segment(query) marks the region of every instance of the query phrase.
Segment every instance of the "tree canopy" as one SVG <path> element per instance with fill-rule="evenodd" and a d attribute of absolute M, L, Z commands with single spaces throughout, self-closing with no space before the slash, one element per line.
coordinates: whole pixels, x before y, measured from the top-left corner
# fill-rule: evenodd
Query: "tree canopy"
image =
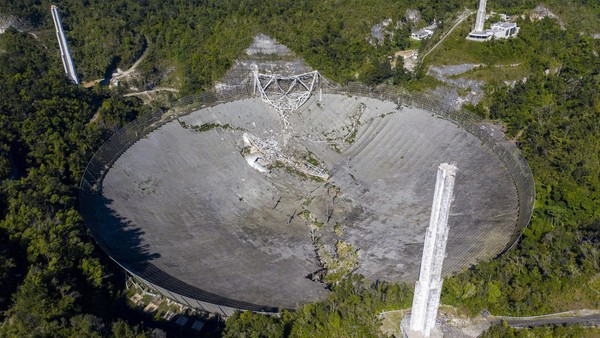
<path fill-rule="evenodd" d="M 34 0 L 4 1 L 2 10 L 29 21 L 35 35 L 8 29 L 0 37 L 0 212 L 0 336 L 146 336 L 150 333 L 115 316 L 121 294 L 110 267 L 94 245 L 77 209 L 77 185 L 85 165 L 104 140 L 128 122 L 150 109 L 136 99 L 123 97 L 121 92 L 97 86 L 88 89 L 72 85 L 63 75 L 47 1 Z M 476 57 L 489 57 L 498 64 L 518 54 L 528 76 L 515 82 L 489 81 L 485 100 L 470 109 L 505 127 L 508 136 L 517 143 L 531 166 L 536 182 L 536 209 L 531 222 L 516 247 L 495 260 L 484 262 L 445 280 L 442 301 L 473 315 L 485 309 L 495 314 L 530 315 L 600 305 L 600 57 L 600 43 L 587 35 L 597 22 L 600 4 L 592 0 L 547 0 L 567 21 L 563 28 L 555 19 L 527 23 L 517 39 L 476 46 Z M 464 6 L 475 7 L 476 1 L 395 1 L 364 0 L 349 2 L 310 0 L 288 1 L 229 0 L 163 1 L 150 0 L 136 1 L 65 0 L 58 3 L 77 68 L 84 80 L 97 79 L 116 67 L 127 68 L 147 49 L 141 68 L 143 85 L 172 84 L 188 95 L 210 87 L 231 65 L 258 32 L 269 34 L 296 52 L 327 76 L 339 82 L 359 80 L 374 85 L 384 82 L 399 85 L 412 78 L 401 67 L 391 70 L 387 56 L 398 48 L 406 48 L 409 29 L 438 20 L 446 28 Z M 252 337 L 273 336 L 370 336 L 378 334 L 378 312 L 410 306 L 412 286 L 367 281 L 353 275 L 333 287 L 330 299 L 305 306 L 294 312 L 284 311 L 278 318 L 249 313 L 236 314 L 229 319 L 223 335 Z M 368 43 L 373 26 L 391 17 L 395 37 L 387 36 L 382 44 Z M 537 1 L 502 0 L 496 6 L 512 15 L 537 5 Z M 418 9 L 422 20 L 414 24 L 406 20 L 406 9 Z M 487 335 L 517 335 L 508 328 L 493 328 Z M 440 47 L 438 57 L 450 57 L 449 51 Z M 464 57 L 472 49 L 462 49 L 457 57 Z M 553 333 L 562 334 L 561 328 L 553 328 Z M 426 73 L 423 64 L 417 73 Z"/>
<path fill-rule="evenodd" d="M 0 53 L 0 91 L 3 95 L 0 105 L 0 150 L 2 157 L 0 164 L 0 305 L 2 322 L 0 336 L 80 336 L 89 333 L 94 337 L 138 330 L 125 323 L 115 323 L 113 331 L 106 323 L 112 320 L 111 310 L 115 305 L 116 290 L 110 280 L 105 278 L 110 274 L 94 248 L 76 205 L 77 184 L 87 160 L 104 139 L 121 125 L 143 111 L 139 101 L 124 98 L 99 87 L 87 90 L 73 85 L 64 76 L 61 66 L 50 62 L 46 50 L 30 35 L 9 30 L 0 36 L 0 42 L 4 52 Z M 98 123 L 89 123 L 94 114 L 99 114 Z"/>

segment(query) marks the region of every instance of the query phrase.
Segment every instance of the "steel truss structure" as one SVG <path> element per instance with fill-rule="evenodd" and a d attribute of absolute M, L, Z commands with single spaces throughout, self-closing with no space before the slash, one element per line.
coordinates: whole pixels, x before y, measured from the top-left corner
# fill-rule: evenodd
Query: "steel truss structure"
<path fill-rule="evenodd" d="M 281 118 L 285 129 L 289 128 L 289 123 L 287 117 L 305 103 L 308 99 L 319 80 L 319 72 L 315 71 L 287 77 L 276 75 L 261 74 L 255 71 L 254 76 L 255 81 L 254 86 L 254 90 L 260 93 L 262 100 L 274 108 Z"/>
<path fill-rule="evenodd" d="M 255 152 L 254 152 L 249 155 L 255 155 L 256 160 L 263 160 L 264 164 L 271 165 L 275 164 L 276 162 L 280 162 L 299 171 L 299 172 L 325 180 L 329 179 L 329 173 L 325 170 L 306 161 L 299 161 L 283 154 L 282 150 L 274 140 L 267 140 L 265 141 L 249 133 L 244 133 L 243 136 L 244 144 L 248 146 L 254 147 Z"/>

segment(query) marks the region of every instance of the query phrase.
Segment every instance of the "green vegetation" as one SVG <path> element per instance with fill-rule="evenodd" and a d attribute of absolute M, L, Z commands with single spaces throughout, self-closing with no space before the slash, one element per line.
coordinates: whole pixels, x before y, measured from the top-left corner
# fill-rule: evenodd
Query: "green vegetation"
<path fill-rule="evenodd" d="M 526 78 L 530 75 L 530 69 L 528 63 L 515 63 L 517 64 L 503 65 L 479 66 L 469 71 L 449 77 L 450 78 L 466 78 L 481 81 L 488 83 L 497 84 L 520 81 Z"/>
<path fill-rule="evenodd" d="M 528 160 L 535 178 L 537 192 L 536 209 L 531 222 L 517 246 L 497 259 L 480 263 L 468 270 L 444 281 L 442 303 L 453 305 L 470 315 L 476 315 L 485 309 L 496 315 L 529 315 L 584 308 L 598 308 L 600 304 L 600 145 L 598 121 L 600 114 L 600 60 L 597 56 L 600 49 L 599 43 L 569 29 L 562 31 L 554 21 L 546 20 L 533 26 L 539 40 L 532 39 L 529 44 L 539 49 L 556 35 L 560 36 L 560 44 L 553 45 L 553 50 L 528 56 L 526 63 L 531 73 L 526 82 L 519 82 L 513 87 L 489 86 L 487 101 L 471 109 L 484 116 L 506 125 L 508 137 L 514 138 Z M 533 328 L 534 334 L 557 336 L 579 335 L 579 328 Z M 495 328 L 486 333 L 491 336 L 520 335 L 516 330 Z M 326 301 L 313 306 L 334 316 Z M 320 320 L 316 327 L 327 327 L 330 323 L 327 317 L 317 316 Z M 545 71 L 550 64 L 560 64 L 560 70 L 554 73 Z M 371 316 L 375 317 L 376 311 L 371 308 Z"/>
<path fill-rule="evenodd" d="M 118 67 L 126 69 L 147 50 L 147 54 L 139 68 L 143 75 L 136 80 L 139 87 L 152 87 L 158 84 L 180 88 L 184 95 L 208 88 L 221 77 L 257 33 L 262 32 L 271 35 L 306 59 L 308 63 L 328 77 L 341 83 L 358 79 L 370 84 L 377 84 L 393 76 L 387 57 L 396 51 L 421 45 L 408 39 L 411 29 L 429 24 L 436 18 L 440 24 L 441 31 L 449 29 L 457 15 L 463 8 L 477 6 L 473 1 L 455 0 L 442 2 L 430 0 L 414 3 L 407 0 L 393 2 L 378 0 L 354 1 L 351 6 L 340 6 L 337 2 L 310 0 L 292 2 L 236 1 L 229 0 L 196 2 L 147 0 L 142 3 L 132 3 L 126 0 L 108 1 L 82 1 L 67 0 L 58 2 L 77 68 L 83 80 L 88 81 L 104 77 Z M 500 64 L 510 56 L 510 64 L 526 60 L 528 54 L 520 54 L 524 50 L 534 51 L 521 39 L 499 42 L 492 48 L 482 48 L 483 44 L 463 40 L 475 20 L 473 15 L 431 56 L 431 62 L 438 64 L 476 62 L 483 59 L 494 64 Z M 576 32 L 596 33 L 600 5 L 594 0 L 581 0 L 574 3 L 561 0 L 546 0 L 546 5 Z M 57 50 L 48 3 L 32 0 L 25 0 L 5 4 L 6 14 L 13 14 L 30 22 L 43 43 L 52 50 Z M 528 0 L 524 1 L 503 1 L 494 4 L 488 9 L 511 14 L 520 14 L 535 7 L 539 1 Z M 393 21 L 389 29 L 394 35 L 386 35 L 383 43 L 375 46 L 368 43 L 372 27 L 389 17 Z M 414 24 L 404 18 L 407 8 L 420 11 L 421 20 Z M 524 20 L 522 33 L 527 34 L 529 23 Z M 433 40 L 422 45 L 420 49 L 430 48 Z M 53 62 L 60 62 L 56 53 Z"/>
<path fill-rule="evenodd" d="M 224 333 L 224 337 L 368 337 L 374 337 L 379 335 L 380 320 L 376 317 L 379 312 L 392 309 L 409 307 L 412 301 L 412 290 L 404 285 L 391 284 L 383 282 L 373 283 L 368 283 L 359 276 L 344 279 L 333 287 L 333 291 L 328 299 L 321 303 L 305 305 L 295 312 L 283 311 L 280 318 L 275 318 L 247 312 L 232 316 L 228 319 Z"/>
<path fill-rule="evenodd" d="M 74 86 L 65 78 L 61 65 L 49 60 L 46 50 L 30 35 L 9 30 L 0 36 L 0 42 L 4 52 L 0 53 L 0 91 L 3 97 L 0 103 L 0 300 L 1 336 L 61 336 L 110 335 L 126 337 L 142 331 L 116 319 L 119 292 L 114 287 L 114 279 L 94 247 L 76 208 L 76 188 L 86 162 L 98 146 L 115 130 L 142 111 L 138 101 L 124 98 L 98 87 L 87 90 Z M 97 115 L 95 124 L 88 122 Z"/>
<path fill-rule="evenodd" d="M 576 325 L 572 325 L 543 327 L 516 329 L 509 327 L 505 322 L 501 325 L 493 326 L 482 334 L 481 338 L 505 338 L 532 337 L 557 338 L 580 337 L 592 338 L 600 336 L 600 328 L 588 327 L 588 328 Z"/>
<path fill-rule="evenodd" d="M 269 2 L 255 0 L 239 1 L 208 1 L 200 2 L 147 0 L 142 3 L 132 3 L 126 0 L 108 1 L 84 1 L 66 0 L 58 3 L 77 69 L 84 81 L 100 79 L 117 67 L 127 69 L 148 48 L 148 53 L 139 68 L 142 72 L 138 87 L 152 87 L 158 84 L 181 88 L 184 95 L 208 88 L 221 77 L 257 33 L 262 32 L 271 35 L 306 59 L 308 63 L 333 80 L 343 82 L 361 79 L 369 83 L 377 83 L 391 76 L 387 56 L 409 45 L 409 36 L 412 23 L 407 23 L 403 15 L 409 7 L 421 11 L 422 20 L 418 25 L 430 23 L 436 18 L 441 21 L 464 5 L 465 0 L 455 0 L 442 2 L 427 0 L 414 4 L 407 0 L 395 2 L 364 0 L 353 2 L 351 6 L 341 6 L 337 3 L 314 0 Z M 48 47 L 55 50 L 53 27 L 48 3 L 32 0 L 6 4 L 6 11 L 29 21 Z M 367 40 L 373 26 L 390 17 L 396 22 L 401 19 L 405 25 L 394 30 L 395 36 L 388 35 L 381 46 L 372 46 Z M 56 53 L 54 62 L 60 62 Z"/>
<path fill-rule="evenodd" d="M 521 31 L 516 39 L 480 44 L 464 40 L 474 17 L 462 25 L 426 60 L 427 64 L 483 63 L 487 66 L 468 71 L 466 77 L 488 81 L 487 95 L 481 104 L 469 108 L 484 117 L 505 125 L 509 136 L 520 146 L 534 173 L 538 195 L 533 219 L 517 246 L 496 260 L 481 263 L 445 281 L 442 301 L 474 316 L 485 308 L 494 314 L 538 314 L 569 309 L 600 307 L 600 52 L 599 42 L 579 33 L 596 33 L 600 3 L 594 0 L 548 0 L 546 5 L 566 23 L 563 31 L 556 20 L 520 21 Z M 98 86 L 88 89 L 74 86 L 64 78 L 47 1 L 28 0 L 4 2 L 2 10 L 31 22 L 37 38 L 9 29 L 0 39 L 0 215 L 0 336 L 106 336 L 131 337 L 149 333 L 120 319 L 123 301 L 115 271 L 94 246 L 77 210 L 77 184 L 84 167 L 96 149 L 114 132 L 146 110 L 139 101 Z M 358 80 L 374 85 L 385 81 L 417 91 L 437 86 L 440 82 L 425 75 L 427 65 L 421 65 L 414 74 L 388 67 L 387 56 L 406 46 L 411 23 L 393 30 L 398 34 L 376 47 L 367 42 L 372 26 L 392 16 L 394 26 L 409 7 L 421 11 L 420 27 L 436 18 L 446 30 L 463 6 L 475 7 L 474 1 L 407 1 L 359 0 L 343 6 L 337 1 L 155 1 L 64 1 L 58 2 L 78 71 L 84 80 L 95 80 L 117 67 L 127 68 L 147 50 L 147 54 L 140 66 L 139 86 L 174 85 L 185 95 L 209 88 L 230 66 L 257 33 L 267 33 L 296 52 L 326 76 L 341 83 Z M 333 256 L 343 257 L 328 300 L 306 305 L 295 312 L 284 311 L 279 319 L 244 312 L 229 319 L 224 336 L 290 336 L 294 337 L 375 336 L 379 331 L 378 311 L 410 307 L 412 289 L 405 285 L 365 282 L 360 276 L 348 275 L 356 260 L 356 251 L 340 240 Z M 533 328 L 533 335 L 561 336 L 594 334 L 576 327 Z M 517 15 L 536 6 L 538 1 L 502 1 L 493 9 Z M 486 334 L 491 337 L 530 334 L 496 326 Z M 508 88 L 503 81 L 526 79 Z M 209 123 L 198 128 L 228 128 Z M 421 50 L 429 49 L 434 41 L 422 43 Z M 335 224 L 335 234 L 343 235 L 342 227 Z"/>
<path fill-rule="evenodd" d="M 600 15 L 600 3 L 593 0 L 580 0 L 571 2 L 562 0 L 548 0 L 540 2 L 545 5 L 556 15 L 560 18 L 562 23 L 573 31 L 578 32 L 582 32 L 588 34 L 598 32 L 598 18 Z M 532 8 L 539 3 L 532 0 L 529 0 L 532 4 L 525 8 Z"/>
<path fill-rule="evenodd" d="M 435 50 L 426 59 L 426 65 L 451 65 L 468 63 L 483 65 L 463 74 L 453 76 L 485 81 L 492 87 L 501 85 L 506 81 L 517 81 L 527 78 L 536 72 L 540 66 L 555 74 L 561 67 L 563 60 L 570 47 L 565 45 L 564 41 L 572 41 L 572 37 L 565 37 L 569 34 L 580 34 L 579 30 L 571 29 L 563 30 L 556 19 L 548 19 L 532 22 L 528 19 L 517 21 L 521 29 L 517 37 L 512 39 L 491 41 L 487 43 L 482 43 L 466 40 L 465 37 L 474 25 L 475 16 L 473 15 L 465 21 Z M 588 32 L 595 32 L 593 26 L 586 26 Z M 562 8 L 567 6 L 561 4 L 554 7 Z M 572 20 L 573 24 L 579 20 Z M 600 13 L 597 7 L 595 12 Z M 591 12 L 586 11 L 586 16 Z"/>
<path fill-rule="evenodd" d="M 346 143 L 351 145 L 352 144 L 353 144 L 356 139 L 357 133 L 358 133 L 358 129 L 354 129 L 348 136 L 345 140 Z"/>
<path fill-rule="evenodd" d="M 306 156 L 305 157 L 306 162 L 312 165 L 317 167 L 321 165 L 320 161 L 315 156 L 315 154 L 307 149 L 307 151 L 308 155 Z"/>
<path fill-rule="evenodd" d="M 344 231 L 343 232 L 343 227 L 340 223 L 336 223 L 334 226 L 334 234 L 335 232 L 336 236 L 341 237 L 343 235 Z"/>
<path fill-rule="evenodd" d="M 296 163 L 292 164 L 289 162 L 279 161 L 279 160 L 274 163 L 268 167 L 270 171 L 271 170 L 278 169 L 282 169 L 286 172 L 295 176 L 303 180 L 309 180 L 316 183 L 325 183 L 327 180 L 321 177 L 310 174 L 300 169 L 300 164 Z"/>
<path fill-rule="evenodd" d="M 473 14 L 469 19 L 465 21 L 447 37 L 445 41 L 429 55 L 426 59 L 429 64 L 442 65 L 450 65 L 467 63 L 491 65 L 521 63 L 528 59 L 529 55 L 536 53 L 533 49 L 529 49 L 524 37 L 529 35 L 531 31 L 530 27 L 536 26 L 526 21 L 518 21 L 519 26 L 523 26 L 517 37 L 512 39 L 500 40 L 496 40 L 484 43 L 466 40 L 465 38 L 472 29 L 475 18 Z"/>
<path fill-rule="evenodd" d="M 225 129 L 235 129 L 228 124 L 223 125 L 216 123 L 206 123 L 208 124 L 203 124 L 199 126 L 192 126 L 191 128 L 196 131 L 201 132 L 208 131 L 216 128 Z"/>
<path fill-rule="evenodd" d="M 348 277 L 358 266 L 358 255 L 356 250 L 348 243 L 340 240 L 336 242 L 335 251 L 333 254 L 329 253 L 322 245 L 318 248 L 317 252 L 320 259 L 324 264 L 326 271 L 323 281 L 330 284 L 339 284 L 343 279 Z"/>
<path fill-rule="evenodd" d="M 528 160 L 534 174 L 537 193 L 536 208 L 530 226 L 525 230 L 518 246 L 496 260 L 479 264 L 468 271 L 447 280 L 444 285 L 443 302 L 463 307 L 473 314 L 485 308 L 495 314 L 540 314 L 575 308 L 596 308 L 600 306 L 600 296 L 596 283 L 600 268 L 600 143 L 598 121 L 600 114 L 600 61 L 597 55 L 598 43 L 568 30 L 562 34 L 562 49 L 556 50 L 562 68 L 557 75 L 545 75 L 540 59 L 532 57 L 530 63 L 535 72 L 526 82 L 517 83 L 513 88 L 499 87 L 489 95 L 490 102 L 489 111 L 482 110 L 491 118 L 501 120 L 507 127 L 508 136 L 515 138 Z"/>
<path fill-rule="evenodd" d="M 184 121 L 180 119 L 176 119 L 184 129 L 191 129 L 198 132 L 203 132 L 215 129 L 234 130 L 243 130 L 242 128 L 238 128 L 230 125 L 231 124 L 210 123 L 206 123 L 199 125 L 189 125 Z M 242 155 L 248 155 L 251 147 L 244 147 L 241 152 Z"/>

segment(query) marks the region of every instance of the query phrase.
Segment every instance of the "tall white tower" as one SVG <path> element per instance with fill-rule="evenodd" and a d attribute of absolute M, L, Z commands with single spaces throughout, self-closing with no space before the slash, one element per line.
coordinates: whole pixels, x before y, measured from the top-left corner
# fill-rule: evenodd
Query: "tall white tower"
<path fill-rule="evenodd" d="M 442 269 L 448 233 L 447 223 L 451 204 L 453 199 L 453 192 L 455 177 L 457 170 L 456 166 L 442 162 L 438 169 L 429 227 L 426 232 L 419 279 L 416 283 L 410 321 L 410 331 L 418 332 L 425 337 L 429 336 L 435 325 L 440 299 L 442 283 Z"/>
<path fill-rule="evenodd" d="M 484 31 L 484 27 L 486 11 L 486 6 L 487 0 L 480 0 L 478 9 L 477 14 L 475 26 L 473 31 L 476 32 L 480 32 Z"/>
<path fill-rule="evenodd" d="M 61 57 L 66 74 L 73 83 L 79 84 L 79 81 L 71 55 L 69 49 L 65 34 L 61 22 L 60 17 L 57 6 L 53 5 L 51 7 L 51 11 L 56 31 L 57 38 L 59 43 L 60 53 L 61 51 Z"/>

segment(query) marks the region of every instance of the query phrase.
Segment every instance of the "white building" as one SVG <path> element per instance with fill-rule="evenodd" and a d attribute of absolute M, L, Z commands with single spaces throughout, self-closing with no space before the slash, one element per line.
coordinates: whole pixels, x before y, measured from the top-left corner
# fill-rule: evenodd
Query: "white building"
<path fill-rule="evenodd" d="M 491 25 L 491 29 L 487 31 L 492 33 L 494 38 L 508 38 L 514 36 L 518 33 L 519 29 L 516 23 L 512 22 L 498 22 Z"/>
<path fill-rule="evenodd" d="M 433 35 L 433 31 L 428 29 L 424 29 L 411 33 L 411 38 L 415 40 L 423 40 L 428 38 L 432 36 Z"/>
<path fill-rule="evenodd" d="M 487 31 L 471 31 L 467 37 L 468 40 L 477 41 L 487 41 L 491 39 L 491 34 Z"/>
<path fill-rule="evenodd" d="M 468 40 L 477 41 L 488 41 L 492 39 L 504 39 L 512 37 L 518 33 L 519 27 L 514 22 L 498 22 L 491 25 L 490 29 L 486 30 L 484 29 L 485 17 L 486 0 L 480 0 L 475 26 L 473 31 L 471 31 L 467 37 Z M 508 18 L 505 14 L 503 18 Z"/>
<path fill-rule="evenodd" d="M 519 30 L 519 28 L 516 23 L 510 22 L 498 22 L 491 25 L 490 29 L 481 31 L 473 31 L 468 35 L 467 39 L 475 41 L 488 41 L 492 39 L 504 39 L 516 36 Z"/>

